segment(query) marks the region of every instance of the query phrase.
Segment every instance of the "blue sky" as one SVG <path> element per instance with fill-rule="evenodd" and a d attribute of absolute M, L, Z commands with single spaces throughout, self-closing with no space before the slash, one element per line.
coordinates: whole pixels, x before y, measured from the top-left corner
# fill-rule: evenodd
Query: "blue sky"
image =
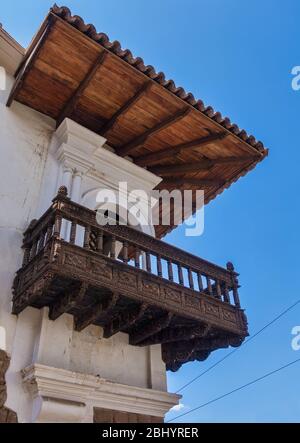
<path fill-rule="evenodd" d="M 263 141 L 270 150 L 269 157 L 252 172 L 208 205 L 205 214 L 205 232 L 200 238 L 186 237 L 180 227 L 167 237 L 168 241 L 223 266 L 230 259 L 240 274 L 240 298 L 248 316 L 250 333 L 254 333 L 300 297 L 299 252 L 299 164 L 300 160 L 299 127 L 300 91 L 296 92 L 291 87 L 291 69 L 300 64 L 299 27 L 300 5 L 299 0 L 177 0 L 77 1 L 63 1 L 74 13 L 80 15 L 126 47 L 184 87 Z M 300 351 L 293 351 L 291 345 L 293 327 L 300 324 L 300 304 L 295 309 L 258 337 L 184 391 L 182 413 L 276 368 L 300 357 Z M 284 371 L 218 402 L 184 417 L 178 421 L 202 422 L 253 421 L 300 421 L 300 362 Z M 1 4 L 0 23 L 23 45 L 27 45 L 52 4 L 47 0 L 11 1 Z M 168 375 L 169 390 L 174 391 L 222 357 L 231 350 L 216 351 L 205 363 L 188 363 L 177 373 Z M 171 412 L 168 417 L 172 419 L 177 413 Z"/>

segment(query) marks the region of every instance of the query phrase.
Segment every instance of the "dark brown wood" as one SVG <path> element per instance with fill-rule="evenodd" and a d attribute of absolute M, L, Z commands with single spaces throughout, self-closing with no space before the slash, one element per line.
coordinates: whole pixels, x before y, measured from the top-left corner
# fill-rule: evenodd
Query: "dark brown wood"
<path fill-rule="evenodd" d="M 188 341 L 185 340 L 174 342 L 172 347 L 162 344 L 162 357 L 168 369 L 172 371 L 177 371 L 184 362 L 188 359 L 191 361 L 197 360 L 198 361 L 202 361 L 206 359 L 212 351 L 222 348 L 226 348 L 230 346 L 236 347 L 241 345 L 243 340 L 239 337 L 233 336 L 222 336 L 224 337 L 210 338 L 195 338 Z"/>
<path fill-rule="evenodd" d="M 172 263 L 169 259 L 167 263 L 168 269 L 168 277 L 170 281 L 173 281 L 173 272 Z"/>
<path fill-rule="evenodd" d="M 133 333 L 129 335 L 129 343 L 132 345 L 138 345 L 144 341 L 144 340 L 160 331 L 160 330 L 164 329 L 168 327 L 172 319 L 173 315 L 173 313 L 169 313 L 165 315 L 164 316 L 150 322 L 137 332 Z"/>
<path fill-rule="evenodd" d="M 68 197 L 65 189 L 61 188 L 52 205 L 39 220 L 33 220 L 24 235 L 24 266 L 17 272 L 13 285 L 13 314 L 20 314 L 28 305 L 39 309 L 48 305 L 50 309 L 50 317 L 53 321 L 66 312 L 74 316 L 76 329 L 80 331 L 90 324 L 104 327 L 104 337 L 109 337 L 120 331 L 129 334 L 132 343 L 141 346 L 158 343 L 162 343 L 168 369 L 177 370 L 184 362 L 203 359 L 222 342 L 217 340 L 228 336 L 233 337 L 232 346 L 244 339 L 247 334 L 247 319 L 239 306 L 237 274 L 229 263 L 226 270 L 124 225 L 98 227 L 95 212 L 73 202 Z M 74 245 L 72 235 L 69 243 L 58 235 L 62 219 L 67 221 L 72 225 L 87 226 L 85 243 L 89 248 Z M 105 237 L 105 244 L 111 246 L 116 242 L 123 244 L 122 256 L 116 261 L 110 247 L 106 247 L 101 252 L 97 251 L 101 232 Z M 196 290 L 194 285 L 193 273 L 207 277 L 207 288 Z M 195 338 L 204 337 L 203 326 L 211 331 L 206 337 L 208 349 L 201 348 Z M 141 251 L 146 251 L 146 269 L 139 269 L 138 257 Z M 194 348 L 183 347 L 190 352 L 179 352 L 176 348 L 181 349 L 184 339 L 189 344 L 191 340 L 195 342 Z M 162 277 L 162 259 L 168 264 L 168 279 Z M 55 223 L 56 227 L 46 243 L 42 241 L 47 230 L 50 236 L 50 227 Z M 173 281 L 173 265 L 178 265 L 178 281 Z M 135 266 L 125 258 L 134 256 L 134 250 L 137 254 Z M 182 268 L 188 271 L 188 281 L 183 281 Z M 156 266 L 150 266 L 150 254 L 152 263 L 156 260 Z M 230 303 L 230 295 L 236 304 Z M 28 249 L 32 252 L 28 258 Z"/>
<path fill-rule="evenodd" d="M 50 306 L 49 315 L 50 320 L 56 320 L 60 316 L 65 313 L 70 312 L 85 296 L 86 292 L 88 288 L 88 284 L 85 282 L 83 282 L 78 285 L 79 286 L 70 293 L 68 292 L 60 297 Z"/>
<path fill-rule="evenodd" d="M 197 272 L 197 276 L 198 282 L 199 291 L 203 291 L 203 285 L 201 273 Z"/>
<path fill-rule="evenodd" d="M 91 81 L 94 77 L 96 73 L 99 68 L 104 62 L 107 55 L 107 51 L 101 51 L 101 53 L 99 54 L 84 78 L 83 78 L 76 91 L 65 105 L 57 119 L 57 128 L 65 118 L 71 116 L 75 109 L 86 88 L 88 87 Z"/>
<path fill-rule="evenodd" d="M 156 189 L 165 189 L 169 187 L 170 186 L 177 186 L 175 187 L 183 186 L 188 187 L 189 185 L 196 186 L 200 189 L 204 187 L 217 186 L 221 186 L 224 182 L 224 180 L 220 179 L 202 179 L 188 178 L 171 177 L 169 178 L 165 178 L 157 185 Z"/>
<path fill-rule="evenodd" d="M 195 148 L 204 147 L 213 142 L 225 138 L 228 134 L 225 132 L 218 132 L 192 141 L 187 143 L 181 143 L 181 144 L 164 149 L 157 152 L 151 153 L 138 157 L 134 162 L 140 166 L 148 166 L 159 163 L 163 160 L 171 158 L 184 151 L 194 150 Z"/>
<path fill-rule="evenodd" d="M 211 282 L 210 277 L 206 276 L 207 290 L 207 291 L 209 295 L 213 295 L 212 286 Z"/>
<path fill-rule="evenodd" d="M 72 221 L 71 225 L 70 234 L 70 242 L 71 244 L 75 244 L 76 235 L 76 231 L 77 225 L 76 221 Z"/>
<path fill-rule="evenodd" d="M 150 253 L 148 252 L 145 253 L 146 259 L 146 268 L 147 272 L 151 272 L 151 260 Z"/>
<path fill-rule="evenodd" d="M 189 285 L 191 289 L 194 289 L 194 284 L 192 272 L 190 268 L 188 270 L 188 275 Z"/>
<path fill-rule="evenodd" d="M 153 127 L 153 128 L 149 129 L 139 136 L 130 142 L 118 149 L 117 150 L 118 155 L 123 156 L 123 157 L 129 154 L 133 150 L 139 146 L 143 145 L 150 137 L 161 131 L 174 124 L 186 116 L 187 116 L 190 111 L 189 107 L 178 111 L 173 115 L 167 118 Z"/>
<path fill-rule="evenodd" d="M 134 96 L 129 99 L 113 116 L 101 129 L 100 131 L 102 136 L 106 135 L 108 131 L 112 130 L 120 118 L 132 108 L 141 98 L 141 97 L 148 92 L 153 84 L 151 83 L 153 82 L 146 82 L 134 95 Z"/>
<path fill-rule="evenodd" d="M 135 267 L 138 268 L 140 267 L 140 252 L 138 248 L 136 246 L 135 251 Z"/>
<path fill-rule="evenodd" d="M 91 230 L 90 226 L 86 226 L 85 228 L 84 235 L 84 242 L 83 247 L 87 249 L 91 248 L 90 247 L 90 240 Z"/>
<path fill-rule="evenodd" d="M 158 254 L 157 259 L 157 275 L 161 277 L 162 275 L 162 267 L 161 258 Z"/>
<path fill-rule="evenodd" d="M 211 159 L 204 158 L 203 160 L 191 163 L 181 163 L 169 165 L 164 165 L 151 167 L 150 169 L 153 173 L 161 176 L 178 175 L 182 175 L 186 173 L 195 173 L 202 170 L 206 170 L 216 165 L 223 164 L 236 164 L 243 163 L 248 161 L 253 160 L 253 156 L 244 156 L 242 157 L 225 157 L 221 158 Z"/>
<path fill-rule="evenodd" d="M 103 232 L 101 229 L 99 232 L 98 230 L 97 239 L 97 251 L 100 253 L 104 252 L 103 251 Z"/>
<path fill-rule="evenodd" d="M 49 21 L 42 35 L 26 61 L 18 72 L 16 80 L 7 100 L 6 107 L 10 107 L 13 101 L 22 87 L 26 78 L 29 73 L 31 68 L 35 61 L 38 57 L 40 52 L 43 47 L 43 44 L 47 39 L 51 29 L 52 22 Z"/>
<path fill-rule="evenodd" d="M 62 216 L 59 214 L 57 214 L 55 218 L 54 229 L 54 235 L 56 236 L 60 236 L 62 223 Z"/>
<path fill-rule="evenodd" d="M 181 327 L 167 328 L 141 342 L 140 345 L 147 346 L 158 344 L 182 341 L 185 340 L 189 340 L 193 339 L 197 337 L 204 337 L 208 335 L 209 329 L 209 325 L 202 324 L 195 326 Z"/>
<path fill-rule="evenodd" d="M 148 307 L 147 303 L 142 303 L 139 308 L 136 308 L 132 311 L 127 311 L 122 313 L 107 324 L 105 325 L 104 330 L 104 337 L 109 338 L 119 332 L 124 331 L 131 327 L 143 317 Z"/>
<path fill-rule="evenodd" d="M 123 260 L 126 264 L 128 261 L 128 242 L 124 242 L 123 247 Z"/>
<path fill-rule="evenodd" d="M 178 275 L 179 284 L 183 285 L 184 284 L 183 275 L 182 267 L 179 263 L 178 265 L 177 263 Z"/>
<path fill-rule="evenodd" d="M 76 331 L 80 332 L 88 326 L 96 321 L 101 315 L 105 314 L 105 316 L 109 316 L 111 311 L 114 309 L 119 298 L 119 294 L 113 293 L 111 297 L 108 301 L 103 302 L 91 307 L 87 312 L 81 315 L 75 317 L 74 327 Z"/>

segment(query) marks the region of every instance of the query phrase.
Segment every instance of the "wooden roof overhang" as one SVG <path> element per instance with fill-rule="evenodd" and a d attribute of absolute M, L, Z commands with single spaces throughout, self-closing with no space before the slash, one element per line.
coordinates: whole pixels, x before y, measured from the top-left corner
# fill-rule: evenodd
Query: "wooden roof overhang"
<path fill-rule="evenodd" d="M 106 138 L 108 143 L 119 156 L 130 156 L 137 165 L 144 167 L 163 178 L 159 187 L 165 189 L 205 189 L 205 204 L 210 201 L 253 168 L 268 154 L 268 150 L 258 141 L 210 107 L 205 107 L 201 100 L 196 101 L 193 95 L 176 86 L 172 80 L 165 80 L 164 73 L 156 73 L 152 66 L 145 66 L 142 58 L 134 58 L 129 50 L 122 50 L 119 42 L 110 42 L 105 34 L 96 32 L 94 26 L 85 24 L 79 16 L 72 16 L 68 8 L 54 5 L 28 49 L 23 60 L 16 73 L 16 81 L 7 103 L 8 106 L 16 100 L 56 120 L 58 126 L 66 116 Z M 172 226 L 156 226 L 156 236 L 161 237 L 171 230 Z"/>

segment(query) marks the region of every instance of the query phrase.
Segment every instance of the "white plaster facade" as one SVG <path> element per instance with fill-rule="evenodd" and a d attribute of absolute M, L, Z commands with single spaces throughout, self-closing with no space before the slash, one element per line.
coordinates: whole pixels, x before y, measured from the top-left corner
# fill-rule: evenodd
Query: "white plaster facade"
<path fill-rule="evenodd" d="M 82 422 L 93 421 L 93 407 L 102 407 L 162 417 L 179 399 L 178 395 L 167 393 L 165 366 L 161 358 L 160 345 L 142 348 L 128 345 L 128 335 L 120 333 L 109 339 L 103 339 L 101 327 L 91 326 L 79 333 L 73 330 L 73 317 L 66 313 L 55 321 L 48 320 L 48 309 L 27 308 L 18 317 L 11 314 L 12 284 L 15 272 L 22 264 L 22 234 L 32 219 L 37 218 L 46 210 L 61 184 L 66 185 L 72 199 L 89 207 L 96 209 L 95 195 L 101 187 L 116 189 L 119 181 L 127 181 L 129 190 L 140 189 L 149 192 L 161 179 L 126 160 L 119 157 L 106 145 L 104 138 L 67 119 L 56 130 L 54 121 L 15 101 L 10 108 L 6 107 L 6 101 L 14 80 L 12 74 L 22 56 L 22 49 L 0 28 L 0 66 L 5 66 L 7 73 L 6 90 L 0 92 L 0 147 L 1 163 L 0 186 L 0 346 L 11 355 L 11 364 L 6 375 L 8 395 L 6 406 L 17 413 L 19 422 Z M 145 231 L 153 236 L 154 230 L 150 225 Z"/>

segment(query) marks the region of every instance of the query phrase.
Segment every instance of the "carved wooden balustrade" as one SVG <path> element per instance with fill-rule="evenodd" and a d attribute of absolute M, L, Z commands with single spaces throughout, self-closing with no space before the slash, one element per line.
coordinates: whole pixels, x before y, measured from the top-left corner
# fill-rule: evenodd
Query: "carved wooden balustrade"
<path fill-rule="evenodd" d="M 51 206 L 39 220 L 33 220 L 24 234 L 24 255 L 23 264 L 14 281 L 13 313 L 18 314 L 29 305 L 38 308 L 49 305 L 49 316 L 53 321 L 65 312 L 74 315 L 74 328 L 79 331 L 91 324 L 102 326 L 104 330 L 104 337 L 108 338 L 121 331 L 129 334 L 129 344 L 142 346 L 160 343 L 162 347 L 162 356 L 168 368 L 174 371 L 187 361 L 204 360 L 215 349 L 231 346 L 239 346 L 247 335 L 247 320 L 240 306 L 237 275 L 231 263 L 227 263 L 227 270 L 125 225 L 99 226 L 95 212 L 69 200 L 65 187 L 61 187 Z"/>

